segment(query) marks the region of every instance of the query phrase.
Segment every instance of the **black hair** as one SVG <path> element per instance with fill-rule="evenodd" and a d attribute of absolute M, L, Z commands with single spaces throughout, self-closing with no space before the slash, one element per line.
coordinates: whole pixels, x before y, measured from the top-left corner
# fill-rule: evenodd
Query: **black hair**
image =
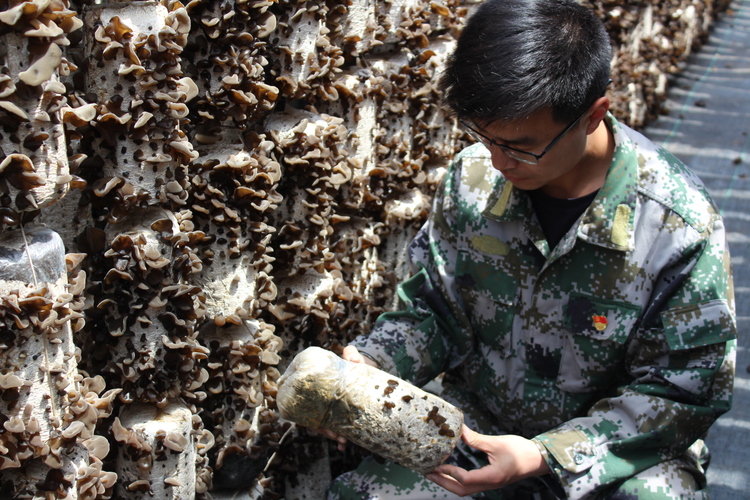
<path fill-rule="evenodd" d="M 548 106 L 557 122 L 571 121 L 603 95 L 610 78 L 611 48 L 609 36 L 602 23 L 592 10 L 572 0 L 489 0 L 482 4 L 468 21 L 447 64 L 440 83 L 444 103 L 460 118 L 490 122 L 522 119 Z"/>

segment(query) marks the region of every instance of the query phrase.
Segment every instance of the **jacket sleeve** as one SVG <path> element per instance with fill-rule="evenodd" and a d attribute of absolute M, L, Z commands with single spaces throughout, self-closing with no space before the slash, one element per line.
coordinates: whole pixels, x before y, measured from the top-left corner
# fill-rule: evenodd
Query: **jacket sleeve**
<path fill-rule="evenodd" d="M 722 221 L 717 217 L 711 229 L 685 246 L 680 259 L 662 272 L 640 323 L 631 335 L 626 362 L 627 372 L 624 379 L 613 393 L 595 403 L 585 416 L 567 421 L 558 427 L 534 438 L 544 455 L 551 470 L 568 498 L 588 498 L 600 494 L 610 487 L 658 463 L 681 455 L 697 440 L 703 438 L 711 424 L 731 407 L 736 343 L 736 335 L 731 268 Z"/>
<path fill-rule="evenodd" d="M 403 306 L 400 311 L 381 314 L 370 335 L 356 339 L 353 343 L 362 353 L 375 360 L 382 369 L 419 385 L 425 384 L 444 371 L 460 364 L 471 349 L 471 331 L 454 284 L 454 267 L 456 260 L 456 212 L 457 204 L 451 193 L 460 173 L 458 158 L 445 175 L 435 197 L 430 217 L 409 246 L 409 254 L 414 270 L 413 276 L 398 287 L 398 294 Z"/>

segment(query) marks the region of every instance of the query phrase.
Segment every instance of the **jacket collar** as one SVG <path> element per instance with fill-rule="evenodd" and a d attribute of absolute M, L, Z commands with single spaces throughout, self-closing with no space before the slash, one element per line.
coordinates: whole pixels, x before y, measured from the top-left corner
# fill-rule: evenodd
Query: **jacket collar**
<path fill-rule="evenodd" d="M 632 250 L 634 245 L 634 222 L 638 185 L 638 172 L 639 160 L 633 143 L 622 125 L 608 112 L 607 121 L 614 135 L 615 147 L 612 161 L 603 186 L 592 203 L 580 219 L 576 235 L 588 243 L 615 250 L 624 251 Z M 531 213 L 531 202 L 525 192 L 516 188 L 501 175 L 498 179 L 482 215 L 490 220 L 503 221 L 527 220 Z M 564 238 L 555 250 L 555 254 L 568 251 L 574 243 L 575 238 Z"/>

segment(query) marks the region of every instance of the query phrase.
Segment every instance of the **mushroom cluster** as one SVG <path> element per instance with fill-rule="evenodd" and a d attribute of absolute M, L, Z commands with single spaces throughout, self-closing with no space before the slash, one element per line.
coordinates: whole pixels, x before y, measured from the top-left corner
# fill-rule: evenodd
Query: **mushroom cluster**
<path fill-rule="evenodd" d="M 185 205 L 187 197 L 186 165 L 198 156 L 184 132 L 184 123 L 189 112 L 188 103 L 199 91 L 192 79 L 183 76 L 181 53 L 192 23 L 184 7 L 178 2 L 170 2 L 167 6 L 148 3 L 91 9 L 86 13 L 86 20 L 94 35 L 86 40 L 85 51 L 92 56 L 87 66 L 85 99 L 94 97 L 97 101 L 77 108 L 93 105 L 90 121 L 92 126 L 83 137 L 89 138 L 90 157 L 97 159 L 97 172 L 100 176 L 92 184 L 90 197 L 95 217 L 106 217 L 109 223 L 115 223 L 137 208 L 156 204 L 175 211 Z"/>
<path fill-rule="evenodd" d="M 704 42 L 715 17 L 729 6 L 729 0 L 682 1 L 672 2 L 624 2 L 616 0 L 584 0 L 584 4 L 590 4 L 604 21 L 613 42 L 614 56 L 612 67 L 612 96 L 613 106 L 619 117 L 634 127 L 639 128 L 660 115 L 665 98 L 669 75 L 677 72 L 683 67 L 688 56 Z"/>
<path fill-rule="evenodd" d="M 279 97 L 279 89 L 268 81 L 266 70 L 270 58 L 268 38 L 277 27 L 276 15 L 269 9 L 276 3 L 268 0 L 253 0 L 245 2 L 208 2 L 193 1 L 186 6 L 194 23 L 185 50 L 185 59 L 191 61 L 184 69 L 195 81 L 199 90 L 199 96 L 190 111 L 192 140 L 198 145 L 227 144 L 237 141 L 242 142 L 242 136 L 254 130 L 258 122 L 274 109 Z"/>
<path fill-rule="evenodd" d="M 89 354 L 85 362 L 86 369 L 104 375 L 110 386 L 122 389 L 118 397 L 122 403 L 147 402 L 160 407 L 165 406 L 170 398 L 182 397 L 191 402 L 200 402 L 204 395 L 198 390 L 209 377 L 201 362 L 207 358 L 208 350 L 198 342 L 196 324 L 204 316 L 201 288 L 184 283 L 181 278 L 180 259 L 168 252 L 166 257 L 160 252 L 168 247 L 162 243 L 158 232 L 148 229 L 135 229 L 112 237 L 111 242 L 99 241 L 98 246 L 108 247 L 99 260 L 87 262 L 90 267 L 87 293 L 93 298 L 86 312 L 86 324 L 81 332 L 79 343 L 82 349 Z M 103 231 L 97 234 L 102 240 L 107 236 Z"/>
<path fill-rule="evenodd" d="M 259 465 L 262 470 L 268 457 L 273 451 L 270 447 L 278 445 L 279 436 L 272 444 L 270 435 L 273 431 L 270 424 L 278 419 L 268 408 L 275 408 L 276 380 L 280 377 L 276 366 L 280 359 L 278 352 L 282 345 L 281 339 L 274 334 L 274 327 L 263 322 L 244 319 L 234 324 L 230 322 L 220 326 L 215 323 L 208 323 L 201 332 L 201 337 L 212 350 L 206 363 L 210 379 L 205 385 L 207 397 L 199 413 L 208 428 L 214 432 L 215 442 L 212 458 L 214 468 L 220 470 L 228 456 L 236 455 L 230 460 L 235 461 L 241 457 L 249 457 Z"/>
<path fill-rule="evenodd" d="M 2 127 L 0 134 L 0 230 L 31 221 L 42 209 L 60 199 L 68 190 L 73 180 L 69 172 L 64 132 L 59 120 L 60 110 L 66 103 L 66 88 L 59 78 L 77 68 L 63 54 L 65 47 L 70 44 L 69 37 L 82 26 L 82 22 L 70 8 L 67 0 L 58 0 L 53 2 L 11 1 L 0 14 L 3 42 L 0 54 L 0 123 Z"/>
<path fill-rule="evenodd" d="M 210 472 L 207 467 L 206 452 L 213 444 L 213 437 L 210 431 L 204 429 L 202 420 L 187 406 L 175 401 L 160 408 L 146 404 L 133 404 L 120 414 L 122 418 L 115 418 L 112 427 L 113 438 L 118 442 L 118 495 L 122 498 L 155 498 L 176 500 L 194 497 L 196 493 L 205 493 L 210 483 Z"/>
<path fill-rule="evenodd" d="M 40 497 L 89 499 L 110 497 L 117 475 L 103 469 L 102 462 L 109 449 L 108 440 L 95 434 L 99 420 L 110 416 L 118 389 L 107 390 L 102 376 L 90 376 L 78 368 L 80 353 L 72 337 L 82 326 L 84 300 L 79 255 L 65 255 L 62 242 L 57 234 L 47 229 L 35 228 L 28 232 L 18 230 L 3 233 L 1 258 L 5 276 L 0 285 L 0 421 L 0 470 L 4 493 L 11 498 Z"/>
<path fill-rule="evenodd" d="M 350 339 L 367 332 L 377 315 L 396 306 L 395 285 L 409 274 L 404 248 L 428 215 L 431 198 L 450 158 L 465 144 L 466 135 L 440 108 L 436 85 L 439 72 L 476 0 L 349 0 L 345 2 L 297 0 L 161 0 L 138 2 L 93 2 L 86 0 L 11 0 L 0 5 L 0 307 L 0 489 L 19 498 L 202 498 L 223 488 L 246 489 L 266 498 L 283 498 L 285 485 L 296 489 L 313 461 L 342 461 L 313 438 L 279 417 L 276 405 L 277 379 L 296 353 L 313 344 L 338 352 Z M 612 94 L 615 114 L 637 127 L 658 113 L 668 77 L 704 38 L 712 18 L 728 4 L 727 0 L 676 0 L 672 2 L 588 0 L 608 25 L 616 50 Z"/>

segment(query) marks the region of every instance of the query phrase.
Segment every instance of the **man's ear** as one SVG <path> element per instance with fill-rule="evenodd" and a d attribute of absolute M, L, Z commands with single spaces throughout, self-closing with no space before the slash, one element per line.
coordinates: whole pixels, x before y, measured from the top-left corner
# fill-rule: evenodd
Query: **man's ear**
<path fill-rule="evenodd" d="M 610 107 L 610 102 L 608 97 L 604 96 L 596 100 L 592 105 L 586 122 L 587 134 L 593 133 L 599 126 L 601 122 L 605 117 Z"/>

